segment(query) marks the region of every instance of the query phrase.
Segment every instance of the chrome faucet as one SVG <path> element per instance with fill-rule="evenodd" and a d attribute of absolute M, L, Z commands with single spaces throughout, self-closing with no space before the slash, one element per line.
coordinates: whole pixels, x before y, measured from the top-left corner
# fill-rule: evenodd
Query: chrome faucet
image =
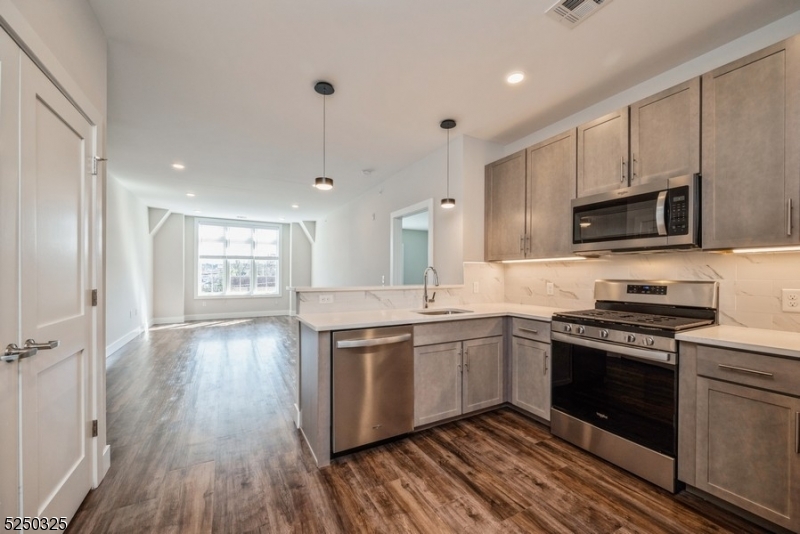
<path fill-rule="evenodd" d="M 432 297 L 428 300 L 428 274 L 431 270 L 433 274 L 433 282 L 435 286 L 439 286 L 438 274 L 435 268 L 429 265 L 425 270 L 423 276 L 424 285 L 423 294 L 423 308 L 428 308 L 428 303 L 433 303 L 435 300 L 435 291 Z"/>

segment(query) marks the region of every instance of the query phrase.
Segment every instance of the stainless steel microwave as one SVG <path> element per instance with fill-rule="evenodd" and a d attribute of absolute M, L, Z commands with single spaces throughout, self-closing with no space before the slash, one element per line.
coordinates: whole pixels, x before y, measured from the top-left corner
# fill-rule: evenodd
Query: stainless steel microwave
<path fill-rule="evenodd" d="M 653 181 L 645 184 L 572 200 L 573 252 L 577 254 L 595 254 L 605 252 L 626 252 L 665 249 L 689 249 L 700 247 L 700 175 L 691 175 Z"/>

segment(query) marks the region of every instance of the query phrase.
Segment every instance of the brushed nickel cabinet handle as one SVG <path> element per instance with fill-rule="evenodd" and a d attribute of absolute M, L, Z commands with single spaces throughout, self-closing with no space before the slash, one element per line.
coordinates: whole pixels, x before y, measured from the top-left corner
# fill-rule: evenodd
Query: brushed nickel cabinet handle
<path fill-rule="evenodd" d="M 787 201 L 787 214 L 786 218 L 787 222 L 787 236 L 792 236 L 792 218 L 793 202 L 791 197 Z"/>
<path fill-rule="evenodd" d="M 534 334 L 538 334 L 539 332 L 539 331 L 535 329 L 531 329 L 523 327 L 519 327 L 519 331 L 524 332 L 526 332 Z"/>
<path fill-rule="evenodd" d="M 520 241 L 519 247 L 519 251 L 520 253 L 524 253 L 524 234 L 520 234 L 520 238 L 519 243 Z"/>
<path fill-rule="evenodd" d="M 631 165 L 632 177 L 635 179 L 637 176 L 637 170 L 636 172 L 638 161 L 635 154 L 632 154 L 632 160 Z"/>
<path fill-rule="evenodd" d="M 549 354 L 547 353 L 545 353 L 544 358 L 544 369 L 543 376 L 546 376 L 547 374 L 548 367 L 547 365 Z"/>
<path fill-rule="evenodd" d="M 774 377 L 773 373 L 761 371 L 740 367 L 723 364 L 718 364 L 718 367 L 722 369 L 732 371 L 750 374 L 756 375 L 762 377 Z"/>

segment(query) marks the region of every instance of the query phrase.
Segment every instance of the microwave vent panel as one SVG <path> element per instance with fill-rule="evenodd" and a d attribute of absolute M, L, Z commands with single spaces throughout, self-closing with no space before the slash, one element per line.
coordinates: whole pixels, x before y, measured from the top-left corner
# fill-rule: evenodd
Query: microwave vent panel
<path fill-rule="evenodd" d="M 545 12 L 546 14 L 562 23 L 568 27 L 573 28 L 597 11 L 605 5 L 609 4 L 613 0 L 559 0 Z"/>

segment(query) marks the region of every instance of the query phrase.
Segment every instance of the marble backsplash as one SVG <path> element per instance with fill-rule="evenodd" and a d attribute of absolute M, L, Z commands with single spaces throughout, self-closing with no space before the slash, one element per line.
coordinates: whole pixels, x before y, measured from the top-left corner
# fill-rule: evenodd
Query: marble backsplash
<path fill-rule="evenodd" d="M 629 279 L 714 280 L 720 283 L 720 324 L 787 331 L 800 332 L 800 313 L 781 312 L 781 289 L 800 289 L 800 253 L 740 254 L 722 254 L 698 252 L 681 252 L 611 256 L 576 262 L 546 263 L 519 263 L 505 264 L 505 298 L 507 302 L 577 309 L 594 307 L 593 288 L 595 279 Z M 554 283 L 554 295 L 547 295 L 546 289 L 548 281 Z"/>
<path fill-rule="evenodd" d="M 418 286 L 407 287 L 397 286 L 388 286 L 379 288 L 357 289 L 338 288 L 334 291 L 309 288 L 296 291 L 294 310 L 298 313 L 310 313 L 356 311 L 386 309 L 410 309 L 421 308 L 423 289 Z M 504 302 L 504 268 L 503 264 L 487 263 L 470 263 L 464 263 L 464 286 L 429 287 L 429 295 L 436 291 L 435 306 L 458 306 L 476 303 Z M 335 302 L 328 304 L 319 304 L 319 295 L 332 295 Z M 474 282 L 478 282 L 478 293 L 474 292 Z"/>

